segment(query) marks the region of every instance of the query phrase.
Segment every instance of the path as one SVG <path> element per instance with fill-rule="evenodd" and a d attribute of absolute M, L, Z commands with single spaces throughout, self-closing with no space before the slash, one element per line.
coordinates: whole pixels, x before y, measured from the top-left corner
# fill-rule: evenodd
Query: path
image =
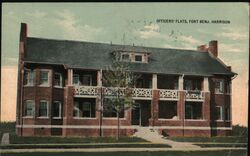
<path fill-rule="evenodd" d="M 9 137 L 9 133 L 4 133 L 2 137 L 1 143 L 2 145 L 6 145 L 10 144 Z"/>
<path fill-rule="evenodd" d="M 134 136 L 142 138 L 153 143 L 156 143 L 167 144 L 171 146 L 173 147 L 171 148 L 202 148 L 198 146 L 188 142 L 178 142 L 174 141 L 164 138 L 162 138 L 164 137 L 157 132 L 159 131 L 152 129 L 154 128 L 144 127 L 138 127 L 137 131 L 134 135 Z"/>

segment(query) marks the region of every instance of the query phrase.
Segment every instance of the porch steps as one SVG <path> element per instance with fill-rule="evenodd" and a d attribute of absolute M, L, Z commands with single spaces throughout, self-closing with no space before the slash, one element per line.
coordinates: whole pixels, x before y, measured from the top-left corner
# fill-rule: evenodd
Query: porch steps
<path fill-rule="evenodd" d="M 171 146 L 173 147 L 171 148 L 199 148 L 201 147 L 191 144 L 193 143 L 183 142 L 176 142 L 165 138 L 160 134 L 159 134 L 158 130 L 151 127 L 139 127 L 138 126 L 137 131 L 134 135 L 134 136 L 142 138 L 153 143 L 156 143 L 167 144 Z"/>

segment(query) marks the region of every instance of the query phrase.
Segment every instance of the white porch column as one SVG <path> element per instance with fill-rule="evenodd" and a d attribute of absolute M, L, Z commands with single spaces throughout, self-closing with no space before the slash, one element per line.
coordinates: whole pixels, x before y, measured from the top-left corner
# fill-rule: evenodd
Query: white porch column
<path fill-rule="evenodd" d="M 97 86 L 100 86 L 98 87 L 102 86 L 102 70 L 98 70 L 100 71 L 97 71 Z"/>
<path fill-rule="evenodd" d="M 203 88 L 205 89 L 202 89 L 206 92 L 209 92 L 209 84 L 208 77 L 204 77 L 203 84 Z"/>
<path fill-rule="evenodd" d="M 67 72 L 68 80 L 68 84 L 69 86 L 73 85 L 73 69 L 68 69 L 68 74 Z"/>
<path fill-rule="evenodd" d="M 185 76 L 181 75 L 180 74 L 178 81 L 178 90 L 182 90 L 180 91 L 184 90 L 184 81 L 183 77 Z"/>
<path fill-rule="evenodd" d="M 153 74 L 152 81 L 152 89 L 157 89 L 157 74 Z"/>

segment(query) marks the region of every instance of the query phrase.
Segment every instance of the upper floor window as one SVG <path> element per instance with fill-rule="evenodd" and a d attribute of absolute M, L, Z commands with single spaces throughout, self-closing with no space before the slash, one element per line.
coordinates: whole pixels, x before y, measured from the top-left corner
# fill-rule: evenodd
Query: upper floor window
<path fill-rule="evenodd" d="M 79 81 L 80 83 L 79 78 L 79 74 L 73 74 L 73 84 L 75 85 L 79 85 Z"/>
<path fill-rule="evenodd" d="M 82 81 L 82 85 L 89 86 L 93 85 L 92 84 L 92 76 L 90 75 L 83 75 Z"/>
<path fill-rule="evenodd" d="M 62 74 L 60 73 L 55 73 L 54 78 L 54 86 L 58 87 L 62 87 L 63 86 L 62 79 Z"/>
<path fill-rule="evenodd" d="M 33 117 L 35 112 L 35 104 L 33 100 L 26 100 L 25 103 L 25 116 L 28 116 Z"/>
<path fill-rule="evenodd" d="M 130 55 L 128 54 L 122 54 L 121 58 L 123 62 L 124 61 L 130 61 Z"/>
<path fill-rule="evenodd" d="M 218 79 L 214 81 L 215 91 L 215 93 L 224 93 L 224 80 L 222 79 Z"/>
<path fill-rule="evenodd" d="M 48 86 L 49 84 L 49 71 L 41 71 L 40 74 L 40 85 L 44 86 Z"/>
<path fill-rule="evenodd" d="M 25 70 L 24 73 L 24 85 L 27 86 L 33 86 L 35 81 L 35 72 L 32 70 Z"/>
<path fill-rule="evenodd" d="M 48 117 L 48 101 L 44 100 L 41 100 L 39 106 L 39 117 Z"/>
<path fill-rule="evenodd" d="M 143 62 L 143 55 L 135 55 L 135 62 Z"/>

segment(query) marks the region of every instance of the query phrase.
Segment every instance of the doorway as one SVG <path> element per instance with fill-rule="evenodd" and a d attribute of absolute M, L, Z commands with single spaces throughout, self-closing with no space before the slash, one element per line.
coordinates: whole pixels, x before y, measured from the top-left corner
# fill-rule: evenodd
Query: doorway
<path fill-rule="evenodd" d="M 151 117 L 151 101 L 147 100 L 136 100 L 135 103 L 135 105 L 133 109 L 132 110 L 132 125 L 147 126 L 149 126 L 149 120 Z"/>

